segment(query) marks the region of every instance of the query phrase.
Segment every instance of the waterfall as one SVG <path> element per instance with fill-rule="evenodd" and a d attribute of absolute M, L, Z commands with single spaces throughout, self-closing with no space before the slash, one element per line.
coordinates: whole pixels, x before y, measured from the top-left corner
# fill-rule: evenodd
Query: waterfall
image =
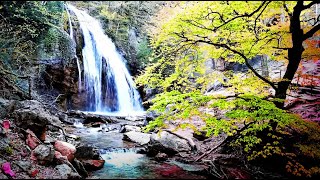
<path fill-rule="evenodd" d="M 68 16 L 69 26 L 69 35 L 74 43 L 75 45 L 75 42 L 73 32 L 73 28 L 71 20 L 71 18 L 68 8 L 66 8 L 67 16 Z M 80 93 L 81 87 L 81 69 L 78 57 L 75 54 L 76 62 L 77 60 L 78 76 L 78 90 Z"/>
<path fill-rule="evenodd" d="M 79 22 L 82 32 L 84 41 L 84 45 L 82 50 L 84 71 L 83 76 L 83 85 L 87 95 L 87 111 L 99 113 L 108 113 L 130 115 L 135 113 L 144 111 L 141 105 L 140 95 L 136 89 L 130 73 L 128 71 L 124 62 L 124 58 L 118 53 L 114 44 L 110 38 L 105 34 L 98 20 L 95 19 L 89 15 L 84 11 L 78 9 L 71 5 L 67 5 L 68 9 L 72 11 L 76 16 Z"/>

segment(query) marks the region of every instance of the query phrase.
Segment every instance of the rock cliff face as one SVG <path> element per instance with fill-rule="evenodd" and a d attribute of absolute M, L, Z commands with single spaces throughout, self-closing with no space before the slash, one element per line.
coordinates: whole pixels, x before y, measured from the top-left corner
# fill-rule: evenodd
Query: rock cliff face
<path fill-rule="evenodd" d="M 82 33 L 77 23 L 73 23 L 73 32 L 74 36 L 71 38 L 67 32 L 58 32 L 63 35 L 61 35 L 49 42 L 54 44 L 47 48 L 48 44 L 46 40 L 50 35 L 49 33 L 44 36 L 44 40 L 39 42 L 41 48 L 38 49 L 38 56 L 39 62 L 38 75 L 36 75 L 34 89 L 40 96 L 44 96 L 52 102 L 58 104 L 61 108 L 65 110 L 72 109 L 83 109 L 86 101 L 85 98 L 79 89 L 79 82 L 78 84 L 79 74 L 77 62 L 77 58 L 81 68 L 80 70 L 83 71 L 82 60 L 82 54 L 83 40 Z M 75 22 L 74 20 L 70 22 Z M 76 17 L 70 16 L 74 18 Z"/>

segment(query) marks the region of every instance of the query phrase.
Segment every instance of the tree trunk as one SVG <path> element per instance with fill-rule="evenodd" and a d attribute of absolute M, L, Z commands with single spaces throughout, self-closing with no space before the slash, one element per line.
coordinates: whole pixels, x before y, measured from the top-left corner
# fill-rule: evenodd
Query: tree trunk
<path fill-rule="evenodd" d="M 298 68 L 300 61 L 301 61 L 302 53 L 304 50 L 302 43 L 303 43 L 303 30 L 301 29 L 300 20 L 300 16 L 303 6 L 303 1 L 297 1 L 297 3 L 295 7 L 292 15 L 290 18 L 290 31 L 292 35 L 292 48 L 288 48 L 288 60 L 289 62 L 284 75 L 282 79 L 278 84 L 278 88 L 277 88 L 275 93 L 275 97 L 280 99 L 283 101 L 279 102 L 276 102 L 275 105 L 279 108 L 283 109 L 284 107 L 284 101 L 286 98 L 286 93 L 293 78 Z"/>

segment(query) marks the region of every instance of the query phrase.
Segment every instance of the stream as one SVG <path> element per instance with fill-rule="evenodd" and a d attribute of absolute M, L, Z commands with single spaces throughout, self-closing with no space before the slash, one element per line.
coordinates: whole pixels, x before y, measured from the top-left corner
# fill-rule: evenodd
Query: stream
<path fill-rule="evenodd" d="M 120 124 L 101 125 L 100 127 L 87 127 L 79 123 L 75 123 L 70 133 L 80 137 L 81 144 L 92 146 L 94 146 L 100 149 L 100 154 L 105 161 L 104 167 L 102 169 L 92 172 L 92 175 L 101 179 L 206 179 L 207 177 L 190 172 L 197 169 L 191 165 L 181 163 L 173 160 L 169 160 L 162 162 L 158 162 L 149 157 L 144 154 L 141 154 L 136 151 L 142 148 L 134 143 L 122 140 L 123 134 L 119 132 Z M 109 128 L 109 132 L 105 130 Z"/>

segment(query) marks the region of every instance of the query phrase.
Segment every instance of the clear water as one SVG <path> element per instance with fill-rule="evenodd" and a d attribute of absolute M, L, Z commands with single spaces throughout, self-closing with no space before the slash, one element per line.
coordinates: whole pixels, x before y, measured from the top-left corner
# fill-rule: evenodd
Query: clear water
<path fill-rule="evenodd" d="M 92 172 L 92 176 L 93 175 L 101 179 L 206 179 L 206 177 L 204 176 L 194 174 L 185 170 L 187 168 L 182 168 L 183 164 L 175 162 L 158 162 L 149 157 L 144 154 L 137 153 L 138 147 L 133 143 L 122 140 L 124 134 L 118 133 L 118 130 L 106 132 L 101 131 L 102 127 L 90 128 L 84 127 L 78 128 L 72 133 L 81 137 L 81 143 L 88 145 L 93 145 L 100 149 L 100 153 L 102 157 L 105 161 L 104 167 L 102 169 Z M 189 169 L 195 169 L 190 165 Z"/>
<path fill-rule="evenodd" d="M 130 74 L 128 71 L 124 62 L 124 58 L 119 54 L 113 42 L 104 32 L 98 20 L 97 20 L 89 15 L 84 11 L 80 10 L 73 6 L 68 4 L 67 6 L 69 10 L 75 13 L 80 25 L 84 39 L 84 46 L 82 50 L 83 60 L 83 67 L 84 71 L 83 76 L 83 87 L 87 95 L 87 103 L 86 111 L 97 112 L 106 112 L 129 113 L 139 111 L 144 111 L 141 102 L 140 96 L 137 90 Z"/>

